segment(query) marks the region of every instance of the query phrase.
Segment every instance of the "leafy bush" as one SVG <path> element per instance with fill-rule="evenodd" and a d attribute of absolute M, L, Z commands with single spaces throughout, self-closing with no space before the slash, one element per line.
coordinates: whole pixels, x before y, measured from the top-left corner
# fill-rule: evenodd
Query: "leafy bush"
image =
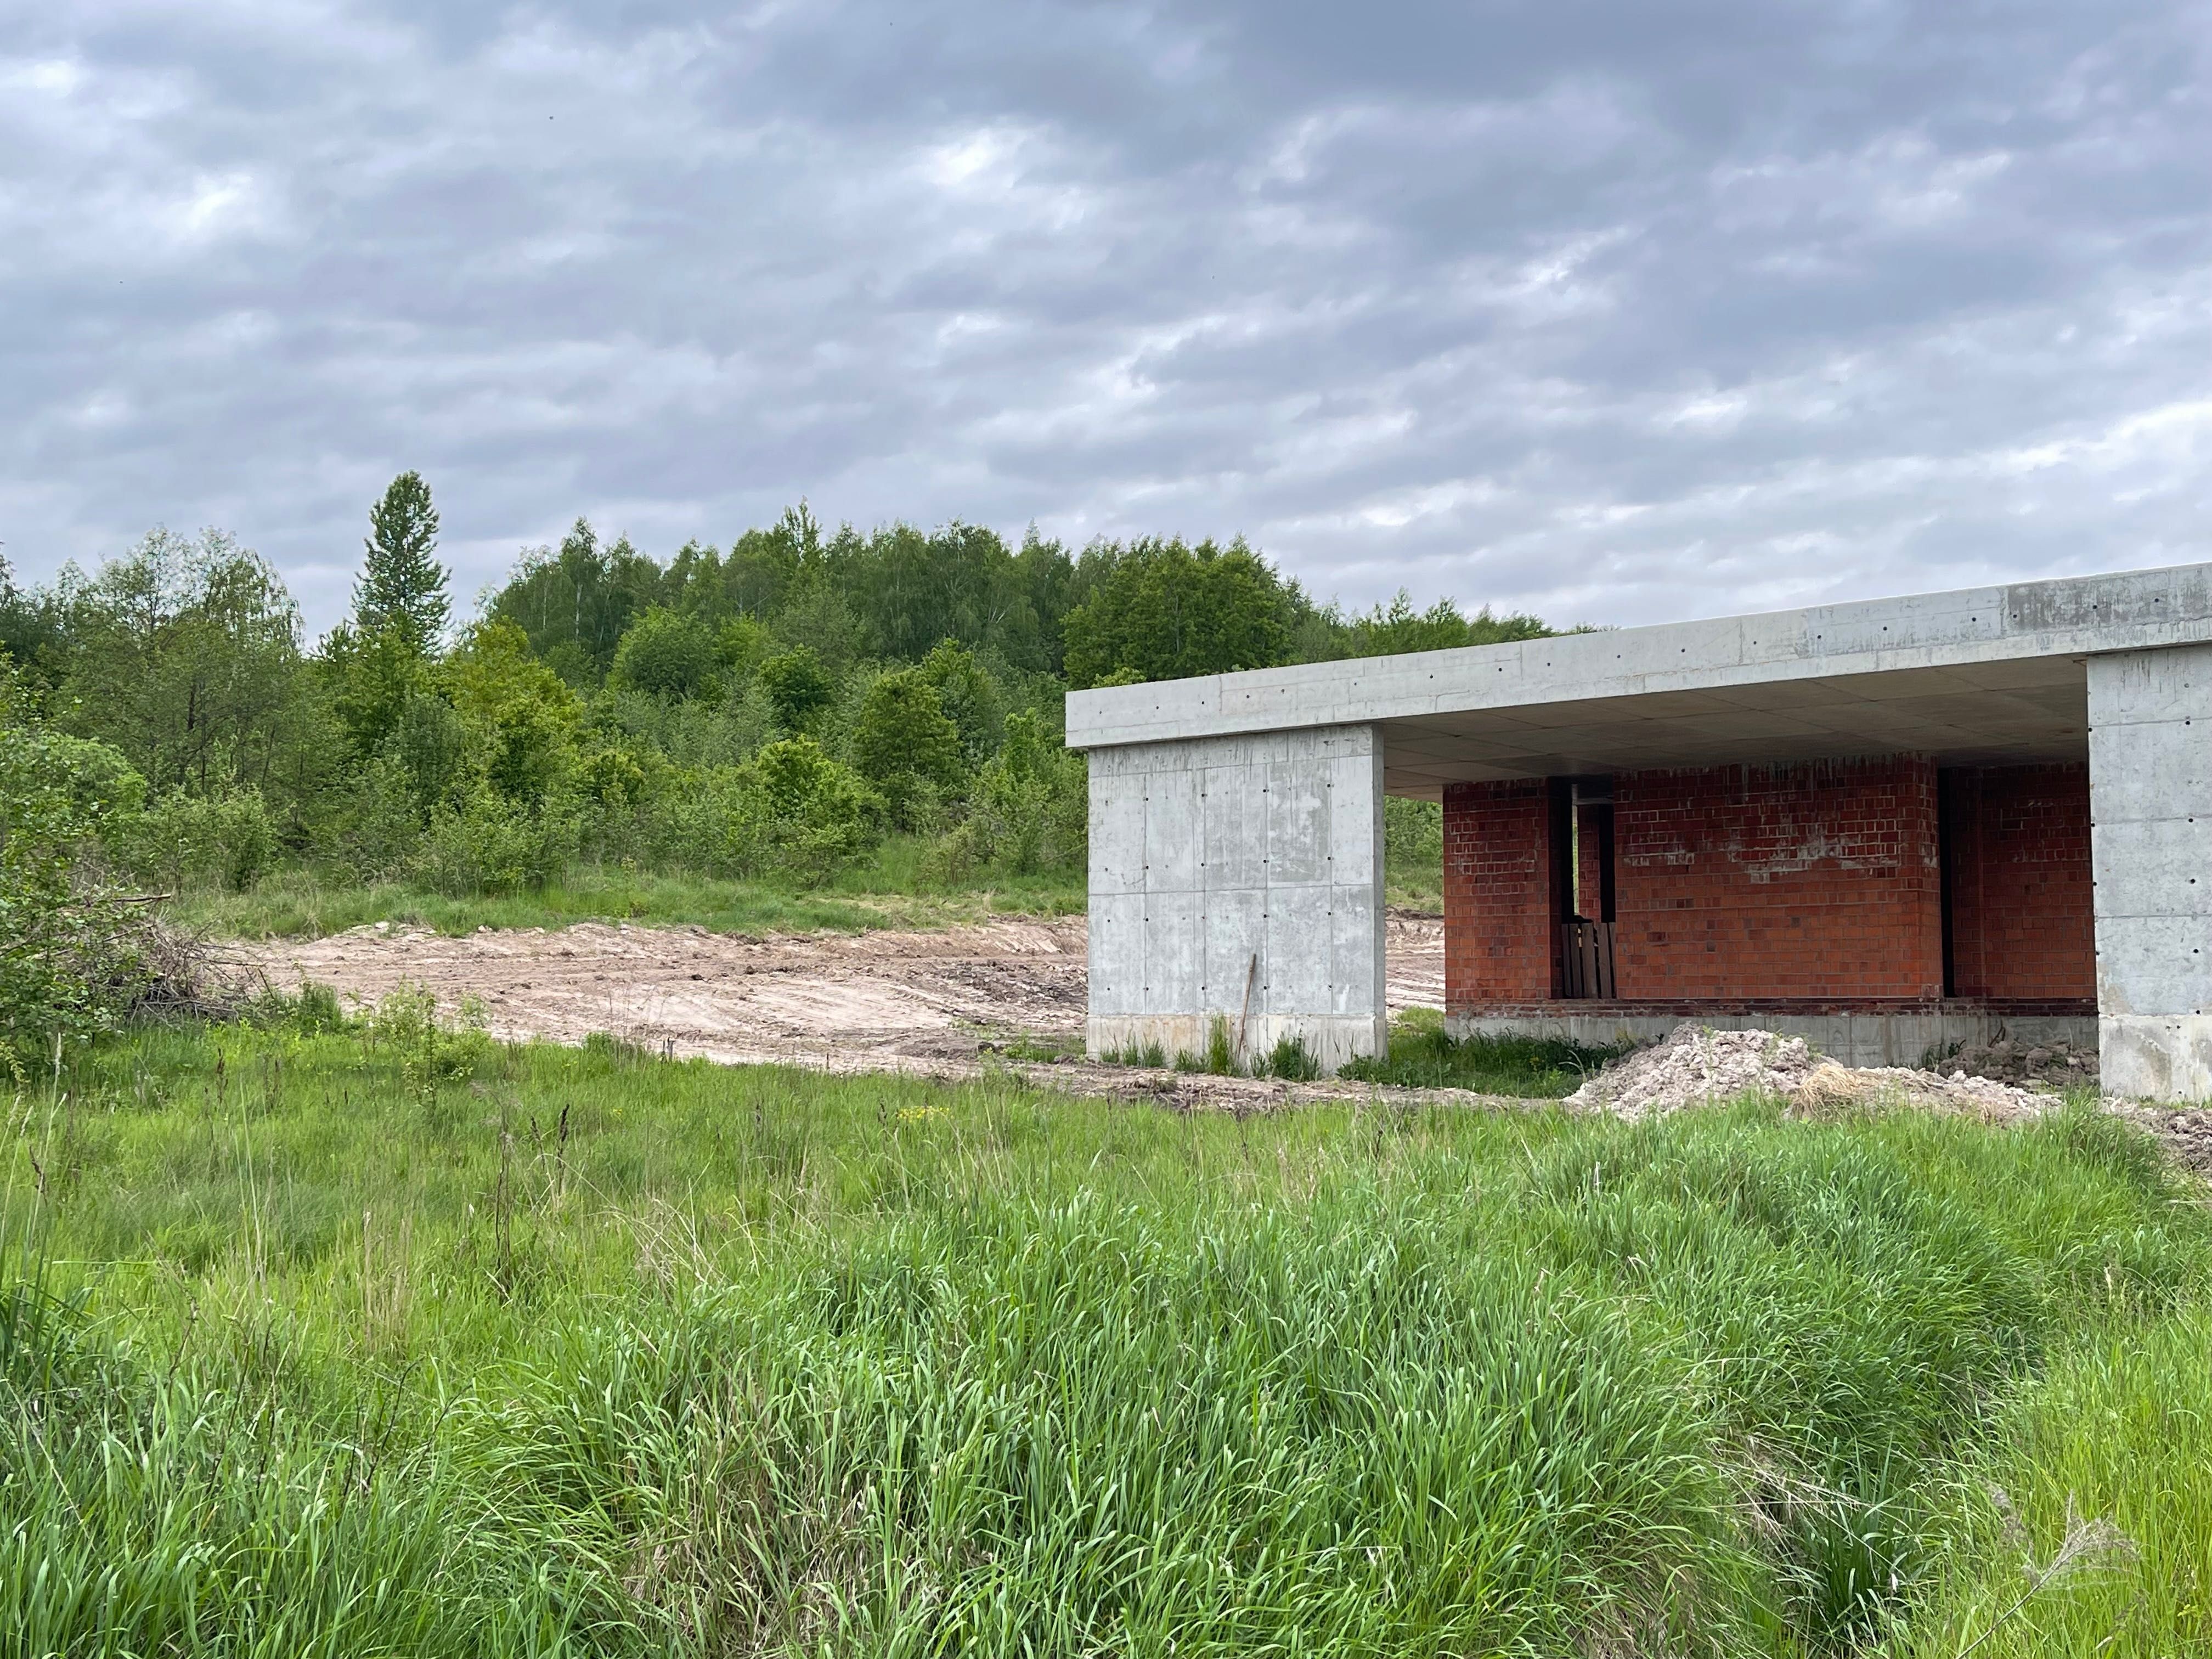
<path fill-rule="evenodd" d="M 698 619 L 655 606 L 645 613 L 625 632 L 614 654 L 613 676 L 620 684 L 657 696 L 687 696 L 705 690 L 720 668 L 716 636 Z"/>
<path fill-rule="evenodd" d="M 532 809 L 487 792 L 476 794 L 459 808 L 441 807 L 434 813 L 412 861 L 412 874 L 428 887 L 449 896 L 494 895 L 541 889 L 559 874 L 576 849 L 575 822 L 554 811 Z"/>
<path fill-rule="evenodd" d="M 532 655 L 526 634 L 509 622 L 491 622 L 476 625 L 439 672 L 441 685 L 455 707 L 479 755 L 481 775 L 494 789 L 511 801 L 537 804 L 556 795 L 568 782 L 576 761 L 576 743 L 582 722 L 581 704 L 553 668 Z"/>
<path fill-rule="evenodd" d="M 944 714 L 957 726 L 963 755 L 970 768 L 980 765 L 997 750 L 1003 738 L 1006 715 L 1005 696 L 997 682 L 972 651 L 950 639 L 933 647 L 919 665 L 918 672 L 937 693 Z"/>
<path fill-rule="evenodd" d="M 426 815 L 438 805 L 459 800 L 467 792 L 471 772 L 469 733 L 458 711 L 441 696 L 418 694 L 409 697 L 401 708 L 388 750 L 404 774 L 408 792 L 418 812 Z"/>
<path fill-rule="evenodd" d="M 713 876 L 782 877 L 805 885 L 817 885 L 866 853 L 877 842 L 884 804 L 852 770 L 829 757 L 811 738 L 799 736 L 767 745 L 747 764 L 692 769 L 678 774 L 662 791 L 651 812 L 649 849 L 655 860 Z"/>
<path fill-rule="evenodd" d="M 991 866 L 1025 875 L 1040 870 L 1080 866 L 1087 855 L 1088 775 L 1085 759 L 1047 738 L 1035 714 L 1024 709 L 1006 718 L 1004 747 L 978 774 L 972 790 L 969 817 L 941 843 L 937 855 L 941 874 L 955 877 Z"/>
<path fill-rule="evenodd" d="M 258 788 L 218 797 L 195 796 L 173 789 L 137 813 L 119 812 L 108 823 L 103 839 L 118 864 L 142 880 L 173 890 L 200 884 L 218 884 L 232 891 L 247 891 L 271 862 L 277 850 L 276 836 L 265 804 Z"/>
<path fill-rule="evenodd" d="M 399 763 L 379 757 L 356 773 L 339 799 L 326 831 L 325 844 L 341 874 L 357 882 L 370 883 L 395 879 L 406 872 L 423 840 L 424 823 L 406 772 Z"/>
<path fill-rule="evenodd" d="M 0 1067 L 20 1078 L 57 1042 L 85 1040 L 112 1026 L 146 981 L 137 908 L 120 905 L 88 872 L 87 859 L 114 805 L 97 776 L 105 769 L 114 795 L 126 795 L 137 775 L 127 768 L 106 769 L 100 748 L 54 732 L 25 708 L 14 669 L 0 659 Z"/>
<path fill-rule="evenodd" d="M 884 795 L 893 822 L 902 830 L 918 828 L 927 805 L 957 789 L 964 772 L 961 732 L 945 714 L 936 688 L 919 670 L 909 670 L 883 676 L 869 689 L 861 703 L 851 740 L 854 767 Z"/>
<path fill-rule="evenodd" d="M 836 684 L 812 647 L 803 646 L 763 660 L 757 670 L 756 681 L 767 695 L 781 724 L 789 731 L 801 731 L 817 711 L 827 706 L 836 696 Z"/>
<path fill-rule="evenodd" d="M 757 868 L 781 872 L 807 884 L 819 884 L 874 845 L 883 804 L 851 770 L 828 757 L 811 738 L 797 737 L 764 747 L 747 769 L 748 787 L 763 812 L 757 821 L 762 861 Z"/>

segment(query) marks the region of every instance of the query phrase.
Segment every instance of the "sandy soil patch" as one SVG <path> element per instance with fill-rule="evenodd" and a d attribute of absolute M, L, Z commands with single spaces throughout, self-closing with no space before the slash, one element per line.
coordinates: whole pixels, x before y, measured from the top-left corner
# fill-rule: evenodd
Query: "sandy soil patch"
<path fill-rule="evenodd" d="M 1087 986 L 1087 921 L 1014 919 L 937 931 L 741 937 L 702 930 L 586 923 L 560 930 L 483 931 L 460 938 L 377 924 L 309 941 L 271 941 L 243 947 L 252 963 L 284 989 L 307 979 L 331 985 L 349 1002 L 365 1006 L 404 986 L 426 988 L 448 1006 L 475 998 L 494 1036 L 578 1043 L 597 1031 L 676 1057 L 702 1056 L 722 1062 L 782 1062 L 836 1071 L 889 1071 L 954 1078 L 1026 1062 L 1006 1050 L 1081 1047 Z M 1389 990 L 1392 1011 L 1443 1005 L 1444 963 L 1439 919 L 1394 915 L 1389 921 Z M 1212 1094 L 1263 1104 L 1284 1097 L 1287 1085 L 1248 1080 L 1185 1079 L 1170 1087 L 1154 1074 L 1064 1063 L 1048 1068 L 1054 1085 L 1109 1092 Z"/>

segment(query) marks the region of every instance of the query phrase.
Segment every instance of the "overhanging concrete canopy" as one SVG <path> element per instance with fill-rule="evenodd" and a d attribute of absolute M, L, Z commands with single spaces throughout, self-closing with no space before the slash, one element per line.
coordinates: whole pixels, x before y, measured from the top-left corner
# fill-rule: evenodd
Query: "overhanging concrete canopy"
<path fill-rule="evenodd" d="M 1083 749 L 1346 724 L 1374 726 L 1386 744 L 1385 787 L 1394 793 L 1433 798 L 1450 781 L 1916 750 L 1957 765 L 2080 759 L 2087 756 L 2086 660 L 2095 654 L 2212 641 L 2212 567 L 2186 566 L 1566 636 L 1506 645 L 1279 668 L 1071 694 L 1067 742 Z"/>
<path fill-rule="evenodd" d="M 2085 659 L 2063 657 L 1961 668 L 1904 669 L 1870 674 L 1787 680 L 1706 691 L 1670 691 L 1555 702 L 1520 708 L 1468 710 L 1376 722 L 1386 742 L 1386 787 L 1390 793 L 1434 799 L 1449 782 L 1751 763 L 1784 763 L 1843 756 L 1908 751 L 1933 754 L 1944 765 L 1978 765 L 2086 759 L 2087 750 Z"/>
<path fill-rule="evenodd" d="M 1912 997 L 1950 996 L 1950 945 L 1936 976 L 1932 929 L 1953 927 L 1944 836 L 1946 788 L 1929 763 L 1972 769 L 1958 783 L 1976 792 L 2037 762 L 2085 763 L 2086 795 L 2029 804 L 2058 829 L 2004 866 L 2013 902 L 2060 890 L 2094 922 L 2096 1006 L 2106 1088 L 2164 1098 L 2212 1098 L 2212 566 L 2186 566 L 1540 640 L 1493 647 L 1294 666 L 1070 694 L 1068 744 L 1091 752 L 1091 1048 L 1096 1053 L 1229 1048 L 1243 1062 L 1273 1042 L 1302 1042 L 1327 1066 L 1385 1046 L 1382 791 L 1437 799 L 1449 784 L 1615 773 L 1615 796 L 1674 770 L 1701 811 L 1732 792 L 1700 769 L 1862 757 L 1866 767 L 1906 760 L 1920 793 L 1856 796 L 1820 810 L 1914 825 L 1912 850 L 1847 866 L 1875 898 L 1745 905 L 1707 880 L 1706 929 L 1687 944 L 1711 956 L 1722 914 L 1748 960 L 1825 917 L 1872 903 L 1805 959 L 1890 984 L 1875 969 L 1906 960 Z M 1469 983 L 1484 961 L 1514 963 L 1505 978 L 1529 986 L 1566 958 L 1559 927 L 1613 927 L 1560 908 L 1555 791 L 1508 785 L 1447 801 L 1447 930 L 1467 941 Z M 1683 853 L 1753 887 L 1775 872 L 1747 840 L 1706 829 L 1668 828 Z M 1680 946 L 1673 914 L 1696 897 L 1645 905 L 1639 972 Z M 1882 908 L 1919 954 L 1895 959 L 1865 944 Z M 1782 774 L 1765 781 L 1793 795 L 1772 823 L 1783 825 L 1821 786 Z M 1461 912 L 1454 915 L 1449 819 L 1456 801 L 1462 817 Z M 1546 1008 L 1591 994 L 1553 973 Z M 1495 830 L 1510 856 L 1484 854 L 1480 825 Z M 1796 848 L 1791 871 L 1841 857 Z M 1618 815 L 1598 830 L 1601 872 Z M 1621 989 L 1624 1008 L 1654 993 Z"/>

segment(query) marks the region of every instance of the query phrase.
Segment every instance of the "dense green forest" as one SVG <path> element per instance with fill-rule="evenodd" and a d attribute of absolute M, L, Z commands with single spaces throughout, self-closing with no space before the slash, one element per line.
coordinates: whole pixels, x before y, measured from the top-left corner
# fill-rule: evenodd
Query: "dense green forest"
<path fill-rule="evenodd" d="M 22 589 L 0 563 L 5 720 L 22 732 L 36 722 L 113 872 L 162 890 L 252 886 L 286 866 L 338 883 L 405 882 L 442 895 L 499 894 L 537 888 L 580 866 L 817 884 L 894 836 L 911 839 L 923 878 L 957 882 L 1081 866 L 1085 823 L 1083 763 L 1062 747 L 1063 696 L 1069 688 L 1534 636 L 1548 630 L 1534 618 L 1398 600 L 1358 615 L 1318 603 L 1242 541 L 1097 541 L 1075 553 L 1031 532 L 1018 547 L 975 525 L 826 531 L 804 505 L 721 547 L 688 543 L 664 562 L 579 520 L 558 546 L 529 550 L 473 620 L 455 614 L 429 488 L 410 471 L 373 507 L 350 616 L 311 647 L 286 586 L 265 561 L 219 530 L 189 538 L 160 529 L 91 574 L 69 566 L 51 583 Z"/>

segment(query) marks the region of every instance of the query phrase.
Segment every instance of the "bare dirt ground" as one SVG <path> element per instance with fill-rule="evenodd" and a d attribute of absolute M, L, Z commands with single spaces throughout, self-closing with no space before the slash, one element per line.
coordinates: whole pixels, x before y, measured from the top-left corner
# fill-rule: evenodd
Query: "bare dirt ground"
<path fill-rule="evenodd" d="M 282 988 L 315 980 L 363 1006 L 404 986 L 426 988 L 450 1009 L 473 999 L 494 1036 L 579 1043 L 597 1032 L 675 1058 L 793 1064 L 836 1072 L 888 1072 L 954 1080 L 1005 1072 L 1073 1093 L 1146 1097 L 1192 1109 L 1265 1110 L 1303 1100 L 1354 1097 L 1408 1103 L 1437 1098 L 1528 1107 L 1528 1101 L 1329 1081 L 1300 1084 L 1088 1064 L 1080 1059 L 1086 997 L 1087 923 L 1082 918 L 1012 919 L 939 931 L 750 936 L 712 933 L 702 929 L 580 924 L 562 930 L 481 931 L 461 939 L 377 924 L 309 941 L 274 941 L 240 947 L 247 962 Z M 2048 1098 L 2003 1082 L 1884 1069 L 1852 1073 L 1764 1033 L 1708 1034 L 1685 1050 L 1683 1034 L 1618 1064 L 1569 1106 L 1638 1115 L 1758 1086 L 1813 1111 L 1881 1093 L 1998 1121 L 2039 1112 Z M 1393 912 L 1387 923 L 1388 996 L 1392 1014 L 1443 1002 L 1443 928 L 1439 917 Z M 2159 1138 L 2185 1165 L 2212 1175 L 2212 1112 L 2160 1110 L 2111 1102 Z"/>
<path fill-rule="evenodd" d="M 347 1002 L 363 1006 L 404 986 L 425 988 L 449 1009 L 473 998 L 494 1036 L 578 1043 L 597 1032 L 670 1055 L 735 1063 L 788 1063 L 839 1072 L 880 1071 L 957 1079 L 1011 1066 L 1082 1092 L 1174 1094 L 1265 1105 L 1324 1088 L 1249 1079 L 1198 1078 L 1043 1060 L 1053 1050 L 1080 1052 L 1086 999 L 1087 922 L 1083 918 L 1011 919 L 939 931 L 743 936 L 698 929 L 581 924 L 561 930 L 483 931 L 459 938 L 379 924 L 307 941 L 271 941 L 242 947 L 247 959 L 281 988 L 310 980 L 332 986 Z M 1390 1010 L 1443 1006 L 1443 966 L 1441 920 L 1393 913 L 1387 924 Z"/>

